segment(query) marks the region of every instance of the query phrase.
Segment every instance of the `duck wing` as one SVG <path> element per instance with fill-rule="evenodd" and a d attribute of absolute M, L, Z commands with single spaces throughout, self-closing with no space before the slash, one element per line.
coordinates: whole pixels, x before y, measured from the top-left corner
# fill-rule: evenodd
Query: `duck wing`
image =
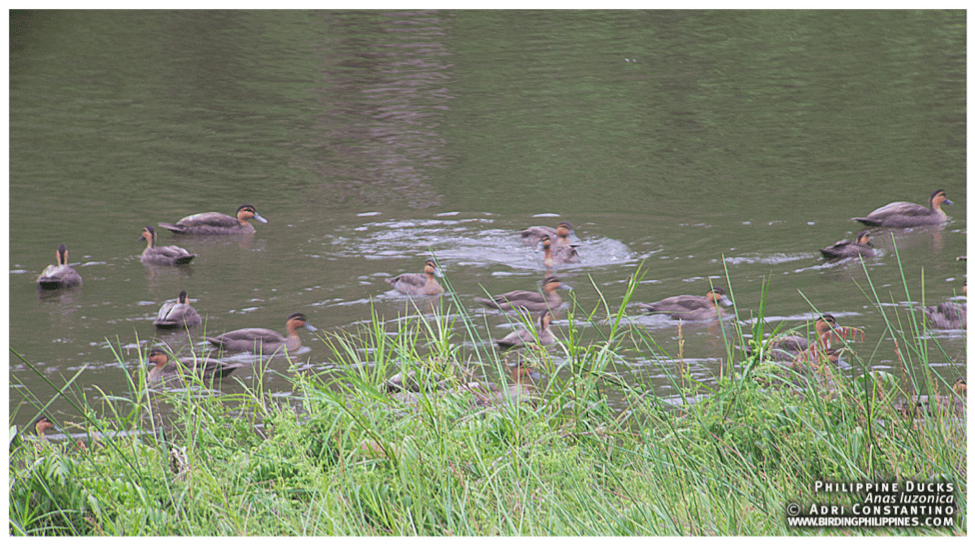
<path fill-rule="evenodd" d="M 667 298 L 655 303 L 647 304 L 638 304 L 643 308 L 649 311 L 654 312 L 684 313 L 702 309 L 708 309 L 713 306 L 706 297 L 701 296 L 681 295 Z"/>
<path fill-rule="evenodd" d="M 529 246 L 535 246 L 539 244 L 543 236 L 548 236 L 554 241 L 558 239 L 556 229 L 554 228 L 543 226 L 533 226 L 521 231 L 520 235 L 524 243 Z"/>
<path fill-rule="evenodd" d="M 270 343 L 283 342 L 287 339 L 276 331 L 265 328 L 247 328 L 238 330 L 231 331 L 216 337 L 207 337 L 207 340 L 218 346 L 222 346 L 226 343 L 231 342 Z"/>
<path fill-rule="evenodd" d="M 423 288 L 427 283 L 427 278 L 425 274 L 421 273 L 405 273 L 385 280 L 394 288 L 400 285 L 405 286 L 409 286 L 417 288 Z"/>

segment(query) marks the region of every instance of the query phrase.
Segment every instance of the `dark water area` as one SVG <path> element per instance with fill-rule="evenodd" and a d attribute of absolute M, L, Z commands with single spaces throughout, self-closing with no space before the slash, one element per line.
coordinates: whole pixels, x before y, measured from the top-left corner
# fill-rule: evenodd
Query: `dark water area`
<path fill-rule="evenodd" d="M 481 310 L 474 297 L 534 288 L 546 273 L 540 253 L 521 243 L 518 232 L 529 226 L 572 222 L 582 263 L 558 269 L 583 310 L 592 311 L 603 296 L 615 312 L 636 268 L 647 271 L 633 299 L 645 303 L 680 294 L 703 295 L 711 282 L 732 289 L 739 319 L 746 327 L 760 306 L 763 281 L 768 282 L 767 323 L 800 328 L 820 310 L 866 332 L 857 352 L 869 368 L 902 374 L 886 323 L 870 295 L 872 283 L 889 313 L 960 296 L 967 256 L 966 117 L 967 16 L 964 11 L 17 11 L 10 14 L 9 347 L 43 371 L 42 379 L 11 353 L 9 369 L 11 423 L 25 424 L 56 392 L 50 387 L 78 374 L 75 385 L 93 400 L 129 389 L 118 359 L 134 371 L 149 345 L 164 343 L 182 353 L 203 349 L 202 329 L 186 334 L 158 333 L 151 322 L 161 305 L 185 289 L 212 334 L 247 327 L 283 329 L 285 316 L 301 311 L 321 333 L 351 330 L 377 310 L 392 331 L 407 302 L 383 281 L 402 272 L 419 272 L 431 253 L 443 264 L 456 303 L 471 313 L 483 339 L 511 331 L 505 316 Z M 207 210 L 230 214 L 247 202 L 269 221 L 244 237 L 179 237 L 159 228 L 159 245 L 178 244 L 199 255 L 188 269 L 149 268 L 140 262 L 142 228 Z M 850 219 L 893 201 L 923 203 L 940 187 L 954 203 L 941 227 L 870 230 L 879 255 L 865 261 L 824 262 L 818 250 L 863 229 Z M 711 381 L 728 360 L 720 327 L 684 326 L 684 360 L 698 379 Z M 926 335 L 933 370 L 951 382 L 968 368 L 964 329 Z M 56 296 L 39 298 L 34 283 L 63 243 L 85 286 Z M 624 372 L 668 394 L 673 362 L 631 350 Z M 300 330 L 303 346 L 296 356 L 299 369 L 322 370 L 337 365 L 318 336 Z M 672 323 L 632 311 L 631 327 L 643 327 L 669 354 L 677 354 L 678 332 Z M 288 382 L 268 371 L 264 383 L 286 397 Z M 576 325 L 583 340 L 600 338 L 599 326 Z M 75 409 L 60 399 L 49 410 L 70 419 Z M 569 323 L 564 311 L 553 325 L 562 336 Z M 286 362 L 272 360 L 273 371 L 287 373 Z"/>

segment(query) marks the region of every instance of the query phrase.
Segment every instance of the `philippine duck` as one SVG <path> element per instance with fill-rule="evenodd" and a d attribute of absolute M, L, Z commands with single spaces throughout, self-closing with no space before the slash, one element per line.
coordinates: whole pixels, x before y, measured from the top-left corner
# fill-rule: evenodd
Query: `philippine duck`
<path fill-rule="evenodd" d="M 198 313 L 191 305 L 188 301 L 186 290 L 180 292 L 176 301 L 170 301 L 165 303 L 160 309 L 154 322 L 155 326 L 159 328 L 188 328 L 202 323 L 202 319 Z"/>
<path fill-rule="evenodd" d="M 191 254 L 186 249 L 173 245 L 156 247 L 155 242 L 156 234 L 154 228 L 150 226 L 145 226 L 139 240 L 143 240 L 147 241 L 147 246 L 142 254 L 141 259 L 142 263 L 148 265 L 166 265 L 168 266 L 189 264 L 198 254 Z"/>
<path fill-rule="evenodd" d="M 83 283 L 81 276 L 73 268 L 68 265 L 68 252 L 64 244 L 60 244 L 56 252 L 57 265 L 48 265 L 37 279 L 37 284 L 40 288 L 47 289 L 54 289 L 80 287 Z"/>
<path fill-rule="evenodd" d="M 957 415 L 962 416 L 966 415 L 967 389 L 967 380 L 963 377 L 959 377 L 953 385 L 951 395 L 944 396 L 938 395 L 914 395 L 895 404 L 895 409 L 908 418 L 918 418 L 926 415 L 935 416 L 944 416 Z"/>
<path fill-rule="evenodd" d="M 493 342 L 503 349 L 520 348 L 530 344 L 536 344 L 540 343 L 543 346 L 554 344 L 556 340 L 550 329 L 550 323 L 552 319 L 552 314 L 547 310 L 545 310 L 539 315 L 536 327 L 535 332 L 525 329 L 516 330 L 499 340 Z"/>
<path fill-rule="evenodd" d="M 869 226 L 892 227 L 909 227 L 925 225 L 936 225 L 942 223 L 948 218 L 940 206 L 954 204 L 947 198 L 944 190 L 938 189 L 931 193 L 928 207 L 908 202 L 893 202 L 873 211 L 865 217 L 851 218 Z"/>
<path fill-rule="evenodd" d="M 264 328 L 249 328 L 231 331 L 215 337 L 209 337 L 205 339 L 217 347 L 230 351 L 252 351 L 267 355 L 277 351 L 283 347 L 289 352 L 297 350 L 301 345 L 301 340 L 298 336 L 297 329 L 302 327 L 311 331 L 318 331 L 315 327 L 307 323 L 305 316 L 301 313 L 293 313 L 286 319 L 287 337 L 273 330 Z"/>
<path fill-rule="evenodd" d="M 516 290 L 496 296 L 491 299 L 479 298 L 474 300 L 490 307 L 506 311 L 520 308 L 530 312 L 540 312 L 544 310 L 554 310 L 562 304 L 562 300 L 555 289 L 561 288 L 567 290 L 573 290 L 570 286 L 563 284 L 556 276 L 548 276 L 543 280 L 542 289 L 543 293 L 534 292 L 525 290 Z"/>
<path fill-rule="evenodd" d="M 727 306 L 732 305 L 732 301 L 726 296 L 722 288 L 714 287 L 703 296 L 682 295 L 670 297 L 654 303 L 637 303 L 637 307 L 653 314 L 664 314 L 675 320 L 694 321 L 703 321 L 718 318 L 720 314 L 717 303 Z"/>
<path fill-rule="evenodd" d="M 861 256 L 865 258 L 874 257 L 875 253 L 868 231 L 861 231 L 856 236 L 854 240 L 841 240 L 830 246 L 820 250 L 823 256 L 829 259 L 838 259 Z"/>
<path fill-rule="evenodd" d="M 268 223 L 266 219 L 261 216 L 251 204 L 245 204 L 237 208 L 236 217 L 216 212 L 201 213 L 184 217 L 175 224 L 165 223 L 159 223 L 159 226 L 178 234 L 219 235 L 228 235 L 254 233 L 256 229 L 247 221 L 252 218 L 264 223 Z"/>
<path fill-rule="evenodd" d="M 387 278 L 386 282 L 392 286 L 395 290 L 408 295 L 419 295 L 430 296 L 442 294 L 444 290 L 437 281 L 435 277 L 439 275 L 439 271 L 435 261 L 429 258 L 425 263 L 423 273 L 405 273 L 391 278 Z"/>
<path fill-rule="evenodd" d="M 194 367 L 188 368 L 180 362 L 170 359 L 167 353 L 157 348 L 150 351 L 147 360 L 154 365 L 148 374 L 148 384 L 153 385 L 175 382 L 183 379 L 185 375 L 193 374 L 208 382 L 224 377 L 236 370 L 245 366 L 245 364 L 238 362 L 231 363 L 209 358 L 201 358 L 196 360 Z"/>
<path fill-rule="evenodd" d="M 967 303 L 963 303 L 951 301 L 946 301 L 935 306 L 925 307 L 924 312 L 935 329 L 963 329 L 967 328 Z M 967 280 L 963 286 L 963 292 L 967 297 Z"/>

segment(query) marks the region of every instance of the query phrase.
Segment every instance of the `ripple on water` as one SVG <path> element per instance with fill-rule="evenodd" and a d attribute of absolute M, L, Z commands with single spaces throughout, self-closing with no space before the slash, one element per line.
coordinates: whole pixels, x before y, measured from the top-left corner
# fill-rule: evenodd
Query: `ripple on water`
<path fill-rule="evenodd" d="M 342 257 L 364 257 L 368 259 L 411 258 L 432 254 L 439 260 L 458 265 L 503 265 L 517 269 L 537 270 L 544 268 L 542 251 L 525 245 L 521 242 L 520 230 L 493 227 L 495 220 L 488 218 L 452 218 L 447 219 L 392 220 L 383 222 L 375 222 L 351 228 L 347 232 L 323 237 L 323 245 L 328 247 L 323 254 Z M 558 270 L 566 270 L 632 263 L 648 256 L 636 254 L 620 241 L 603 237 L 574 238 L 582 263 L 559 266 Z"/>

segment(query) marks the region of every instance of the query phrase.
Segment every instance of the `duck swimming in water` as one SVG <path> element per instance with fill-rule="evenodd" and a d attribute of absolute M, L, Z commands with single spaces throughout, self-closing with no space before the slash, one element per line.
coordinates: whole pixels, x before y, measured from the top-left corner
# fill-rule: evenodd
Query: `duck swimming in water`
<path fill-rule="evenodd" d="M 555 290 L 559 288 L 567 290 L 573 290 L 570 286 L 563 284 L 556 276 L 549 276 L 544 279 L 542 287 L 543 293 L 534 292 L 525 290 L 516 290 L 496 296 L 491 299 L 481 298 L 475 298 L 476 301 L 493 308 L 507 311 L 520 308 L 530 312 L 540 312 L 544 310 L 554 310 L 562 304 L 562 299 Z"/>
<path fill-rule="evenodd" d="M 823 256 L 829 259 L 838 259 L 861 256 L 865 258 L 872 257 L 875 255 L 868 231 L 861 231 L 856 236 L 854 240 L 841 240 L 831 246 L 820 250 Z"/>
<path fill-rule="evenodd" d="M 407 295 L 415 295 L 430 296 L 442 294 L 444 290 L 437 281 L 435 277 L 439 272 L 436 263 L 433 259 L 428 259 L 425 263 L 423 273 L 405 273 L 391 278 L 387 278 L 386 282 L 396 290 Z"/>
<path fill-rule="evenodd" d="M 499 348 L 506 349 L 518 348 L 539 343 L 543 346 L 554 344 L 556 340 L 550 329 L 550 323 L 552 319 L 551 313 L 545 309 L 538 318 L 535 333 L 526 329 L 521 329 L 514 331 L 503 338 L 494 342 Z"/>
<path fill-rule="evenodd" d="M 766 353 L 773 361 L 791 362 L 802 356 L 810 347 L 809 341 L 804 337 L 796 335 L 790 335 L 774 339 L 766 346 Z M 838 357 L 836 353 L 829 348 L 829 334 L 838 327 L 836 320 L 831 314 L 824 314 L 815 321 L 816 340 L 819 352 L 824 353 L 832 363 L 836 363 Z"/>
<path fill-rule="evenodd" d="M 215 337 L 207 337 L 206 340 L 217 347 L 229 351 L 251 351 L 269 355 L 283 348 L 291 353 L 301 347 L 301 340 L 297 333 L 297 328 L 305 328 L 311 331 L 317 331 L 316 328 L 307 323 L 305 316 L 301 313 L 294 313 L 286 319 L 287 336 L 282 335 L 276 331 L 264 328 L 249 328 L 232 331 Z"/>
<path fill-rule="evenodd" d="M 56 257 L 57 265 L 48 265 L 37 279 L 37 286 L 43 289 L 55 289 L 79 287 L 83 285 L 82 277 L 73 268 L 68 265 L 68 252 L 64 244 L 58 246 L 56 253 Z"/>
<path fill-rule="evenodd" d="M 188 328 L 202 323 L 202 319 L 196 310 L 192 307 L 187 298 L 187 293 L 185 290 L 180 292 L 176 301 L 170 301 L 164 304 L 160 309 L 154 322 L 155 326 L 159 328 Z"/>
<path fill-rule="evenodd" d="M 152 349 L 147 360 L 155 366 L 149 371 L 147 379 L 150 385 L 175 382 L 183 379 L 185 375 L 195 374 L 207 382 L 224 377 L 236 370 L 246 365 L 238 362 L 230 363 L 208 358 L 197 359 L 194 368 L 187 368 L 179 362 L 170 360 L 168 354 L 160 349 Z"/>
<path fill-rule="evenodd" d="M 636 306 L 652 314 L 661 314 L 666 315 L 675 320 L 694 321 L 703 321 L 715 319 L 720 316 L 720 311 L 717 307 L 718 303 L 729 307 L 733 302 L 726 296 L 722 288 L 714 287 L 703 296 L 682 295 L 670 297 L 655 303 L 637 303 Z"/>
<path fill-rule="evenodd" d="M 544 226 L 536 226 L 526 229 L 521 232 L 522 241 L 528 246 L 537 246 L 547 236 L 551 241 L 551 251 L 553 258 L 553 264 L 567 264 L 580 263 L 580 259 L 575 245 L 568 238 L 573 228 L 569 222 L 561 222 L 555 229 Z"/>
<path fill-rule="evenodd" d="M 851 218 L 869 226 L 892 227 L 910 227 L 926 225 L 937 225 L 946 221 L 947 217 L 941 206 L 954 204 L 946 198 L 945 190 L 939 189 L 931 193 L 928 207 L 906 202 L 893 202 L 873 211 L 865 217 Z"/>
<path fill-rule="evenodd" d="M 261 216 L 252 205 L 244 204 L 238 208 L 235 217 L 220 213 L 214 212 L 201 213 L 184 217 L 175 224 L 165 223 L 160 223 L 159 226 L 178 234 L 217 235 L 228 235 L 254 233 L 256 229 L 247 221 L 252 218 L 264 223 L 268 223 L 266 219 Z"/>
<path fill-rule="evenodd" d="M 967 303 L 962 303 L 951 301 L 948 301 L 937 304 L 939 305 L 924 308 L 924 312 L 935 329 L 967 329 Z M 967 280 L 963 286 L 963 292 L 967 297 Z"/>
<path fill-rule="evenodd" d="M 139 240 L 143 240 L 147 241 L 147 246 L 142 254 L 141 259 L 142 263 L 146 265 L 164 265 L 169 266 L 189 264 L 198 254 L 192 254 L 183 248 L 174 245 L 157 247 L 155 246 L 156 236 L 154 228 L 150 226 L 145 226 Z"/>

